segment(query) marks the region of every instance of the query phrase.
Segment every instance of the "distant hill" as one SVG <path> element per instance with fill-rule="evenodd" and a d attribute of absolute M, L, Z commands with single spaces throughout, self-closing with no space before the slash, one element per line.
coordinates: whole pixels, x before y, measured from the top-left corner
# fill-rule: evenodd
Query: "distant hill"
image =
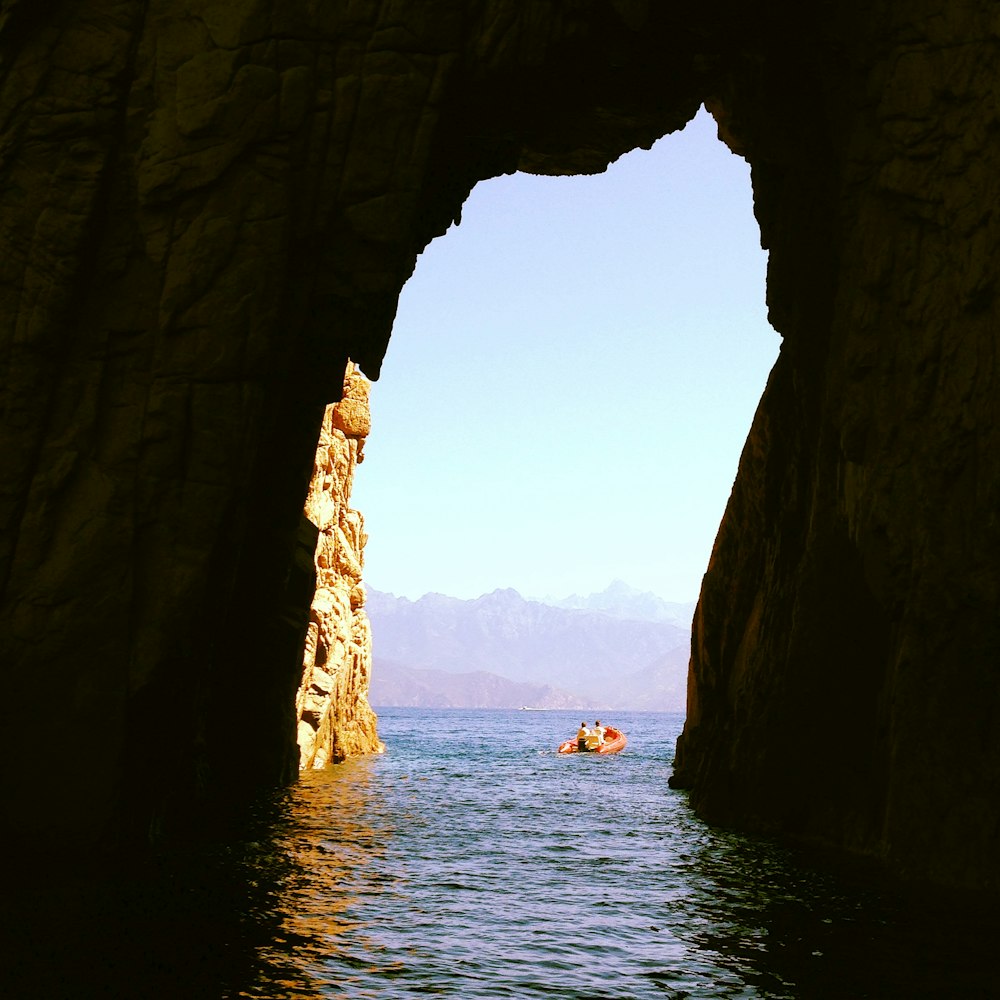
<path fill-rule="evenodd" d="M 690 641 L 672 650 L 646 667 L 621 679 L 618 694 L 619 703 L 615 707 L 654 711 L 685 711 L 687 695 L 687 671 L 690 655 Z"/>
<path fill-rule="evenodd" d="M 603 592 L 591 594 L 585 597 L 576 594 L 560 599 L 546 598 L 541 602 L 559 608 L 599 611 L 624 619 L 667 622 L 686 629 L 690 629 L 696 603 L 695 601 L 680 603 L 666 601 L 652 593 L 637 590 L 620 580 L 615 580 Z"/>
<path fill-rule="evenodd" d="M 653 597 L 655 602 L 633 600 L 628 617 L 619 614 L 626 598 L 620 587 L 617 597 L 612 593 L 613 610 L 561 607 L 525 599 L 512 589 L 498 590 L 471 601 L 430 593 L 415 601 L 372 590 L 368 592 L 367 609 L 373 627 L 374 661 L 371 703 L 472 706 L 469 699 L 484 701 L 484 707 L 582 707 L 586 705 L 671 711 L 685 708 L 690 625 L 666 621 L 654 595 L 633 595 Z M 635 617 L 644 602 L 654 621 Z M 386 664 L 383 681 L 379 680 L 380 664 Z M 561 701 L 559 705 L 542 703 L 547 698 Z M 502 681 L 533 689 L 506 687 Z"/>
<path fill-rule="evenodd" d="M 589 709 L 590 705 L 578 697 L 549 686 L 514 681 L 483 671 L 457 674 L 433 669 L 412 669 L 389 660 L 375 658 L 368 701 L 374 706 L 430 707 L 435 708 L 503 708 L 526 707 L 542 709 Z"/>

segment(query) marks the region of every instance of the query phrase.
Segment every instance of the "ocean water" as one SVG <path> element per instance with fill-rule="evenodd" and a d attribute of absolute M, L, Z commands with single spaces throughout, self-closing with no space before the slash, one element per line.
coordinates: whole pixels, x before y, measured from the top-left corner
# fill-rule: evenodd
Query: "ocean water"
<path fill-rule="evenodd" d="M 761 840 L 711 828 L 690 813 L 685 794 L 667 787 L 680 715 L 623 712 L 603 719 L 627 732 L 630 744 L 619 756 L 557 755 L 555 748 L 581 721 L 568 712 L 381 709 L 378 727 L 388 753 L 305 774 L 226 850 L 173 860 L 142 879 L 71 893 L 4 931 L 18 974 L 3 996 L 233 998 L 532 998 L 935 998 L 998 997 L 996 926 L 989 911 L 973 910 L 961 899 L 899 889 L 866 867 L 845 866 Z"/>

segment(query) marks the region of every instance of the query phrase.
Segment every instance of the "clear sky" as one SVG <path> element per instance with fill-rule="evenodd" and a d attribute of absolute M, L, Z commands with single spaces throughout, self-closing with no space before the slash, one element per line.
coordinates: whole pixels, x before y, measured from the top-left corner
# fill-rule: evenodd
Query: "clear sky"
<path fill-rule="evenodd" d="M 462 223 L 427 247 L 403 293 L 382 374 L 372 388 L 372 430 L 355 481 L 353 503 L 366 518 L 365 580 L 372 588 L 415 598 L 431 590 L 465 599 L 508 586 L 531 598 L 601 591 L 615 578 L 673 601 L 695 600 L 752 418 L 779 346 L 764 305 L 766 258 L 754 219 L 748 165 L 718 141 L 712 120 L 703 110 L 685 130 L 621 158 L 600 176 L 550 178 L 517 174 L 479 183 L 464 206 Z"/>

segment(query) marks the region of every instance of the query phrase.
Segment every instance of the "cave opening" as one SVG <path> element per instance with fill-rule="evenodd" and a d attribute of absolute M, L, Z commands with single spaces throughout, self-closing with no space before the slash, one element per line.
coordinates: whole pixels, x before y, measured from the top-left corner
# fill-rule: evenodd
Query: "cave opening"
<path fill-rule="evenodd" d="M 15 530 L 4 535 L 4 834 L 13 833 L 26 883 L 75 867 L 75 853 L 205 834 L 202 816 L 279 781 L 294 769 L 291 698 L 310 594 L 314 532 L 300 518 L 318 422 L 350 355 L 378 367 L 399 290 L 418 246 L 445 225 L 472 179 L 523 165 L 580 170 L 678 124 L 708 94 L 754 162 L 757 212 L 771 249 L 767 293 L 783 341 L 703 586 L 689 727 L 677 759 L 694 814 L 713 825 L 772 832 L 887 860 L 907 876 L 996 891 L 1000 745 L 997 735 L 998 587 L 996 320 L 995 18 L 989 5 L 833 5 L 684 9 L 632 0 L 561 5 L 399 5 L 205 4 L 202 18 L 180 5 L 62 3 L 49 19 L 12 0 L 0 18 L 5 66 L 3 293 L 8 370 L 4 505 Z M 710 435 L 711 419 L 737 398 L 722 374 L 749 368 L 735 348 L 750 336 L 743 318 L 718 339 L 679 308 L 628 324 L 622 307 L 672 282 L 719 311 L 733 288 L 718 249 L 696 254 L 694 235 L 642 197 L 629 240 L 659 266 L 644 278 L 611 237 L 627 214 L 595 192 L 633 163 L 627 156 L 605 177 L 539 179 L 544 196 L 516 211 L 508 188 L 537 181 L 509 176 L 479 186 L 460 229 L 429 247 L 407 292 L 374 409 L 375 428 L 355 502 L 369 517 L 368 581 L 406 594 L 432 589 L 471 594 L 507 583 L 533 595 L 600 588 L 611 573 L 676 598 L 698 589 L 630 571 L 628 552 L 644 566 L 680 565 L 678 499 L 705 515 L 693 578 L 701 574 L 767 364 L 762 365 L 726 455 Z M 441 307 L 464 297 L 466 283 L 433 293 L 431 319 L 409 336 L 406 311 L 437 258 L 480 229 L 493 237 L 479 271 L 494 297 L 444 332 Z M 794 915 L 787 940 L 770 928 L 749 944 L 738 910 L 733 947 L 801 954 L 813 977 L 781 975 L 779 991 L 826 992 L 845 963 Z M 878 947 L 890 964 L 924 978 L 924 956 L 961 953 L 939 940 L 940 915 L 909 955 Z M 539 209 L 566 197 L 573 222 L 591 202 L 608 206 L 609 224 L 560 229 Z M 88 910 L 56 908 L 21 952 L 92 921 Z M 91 963 L 132 974 L 115 934 L 101 933 Z M 503 225 L 519 230 L 520 277 L 501 283 Z M 711 454 L 724 466 L 716 498 L 700 502 L 695 473 Z M 666 167 L 656 190 L 677 207 L 693 201 Z M 383 544 L 420 578 L 392 580 L 380 567 Z M 328 601 L 356 618 L 363 591 L 348 584 Z M 409 438 L 390 421 L 401 370 L 414 388 L 399 405 Z M 987 977 L 971 987 L 923 983 L 900 992 L 981 993 Z M 679 328 L 695 329 L 697 365 L 681 365 Z M 705 882 L 696 864 L 690 888 L 723 899 L 731 881 Z M 735 213 L 720 206 L 714 228 L 732 248 Z M 692 269 L 655 256 L 674 237 Z M 212 953 L 230 955 L 246 924 L 222 935 Z M 688 950 L 698 976 L 715 929 Z M 317 657 L 317 689 L 333 684 L 325 646 Z M 655 967 L 647 990 L 687 986 Z M 573 318 L 584 288 L 612 292 Z M 348 513 L 330 529 L 360 539 L 360 523 Z M 690 429 L 691 452 L 670 450 L 675 428 Z M 594 270 L 570 265 L 570 251 L 589 248 Z M 692 190 L 719 191 L 700 162 Z M 562 269 L 576 274 L 570 293 L 552 293 Z M 406 451 L 402 475 L 381 449 Z M 446 541 L 478 576 L 447 560 Z"/>
<path fill-rule="evenodd" d="M 427 246 L 403 292 L 382 374 L 372 390 L 373 422 L 365 469 L 355 482 L 354 497 L 368 528 L 365 575 L 368 587 L 415 599 L 430 591 L 468 599 L 508 586 L 533 599 L 599 592 L 616 579 L 675 602 L 694 602 L 757 403 L 778 350 L 778 337 L 767 321 L 764 291 L 766 260 L 753 212 L 749 165 L 719 141 L 713 119 L 703 108 L 685 129 L 617 160 L 601 175 L 561 177 L 512 174 L 478 184 L 465 204 L 461 224 Z"/>

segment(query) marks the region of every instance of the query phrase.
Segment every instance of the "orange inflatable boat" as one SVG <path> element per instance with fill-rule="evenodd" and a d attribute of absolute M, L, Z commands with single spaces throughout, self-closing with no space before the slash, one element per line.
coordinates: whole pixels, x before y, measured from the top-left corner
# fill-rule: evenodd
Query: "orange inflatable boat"
<path fill-rule="evenodd" d="M 605 730 L 605 742 L 597 748 L 591 751 L 585 751 L 586 753 L 609 754 L 620 752 L 626 745 L 627 739 L 624 733 L 614 727 L 608 726 Z M 573 738 L 564 742 L 559 747 L 557 751 L 561 754 L 578 753 L 577 739 Z"/>

